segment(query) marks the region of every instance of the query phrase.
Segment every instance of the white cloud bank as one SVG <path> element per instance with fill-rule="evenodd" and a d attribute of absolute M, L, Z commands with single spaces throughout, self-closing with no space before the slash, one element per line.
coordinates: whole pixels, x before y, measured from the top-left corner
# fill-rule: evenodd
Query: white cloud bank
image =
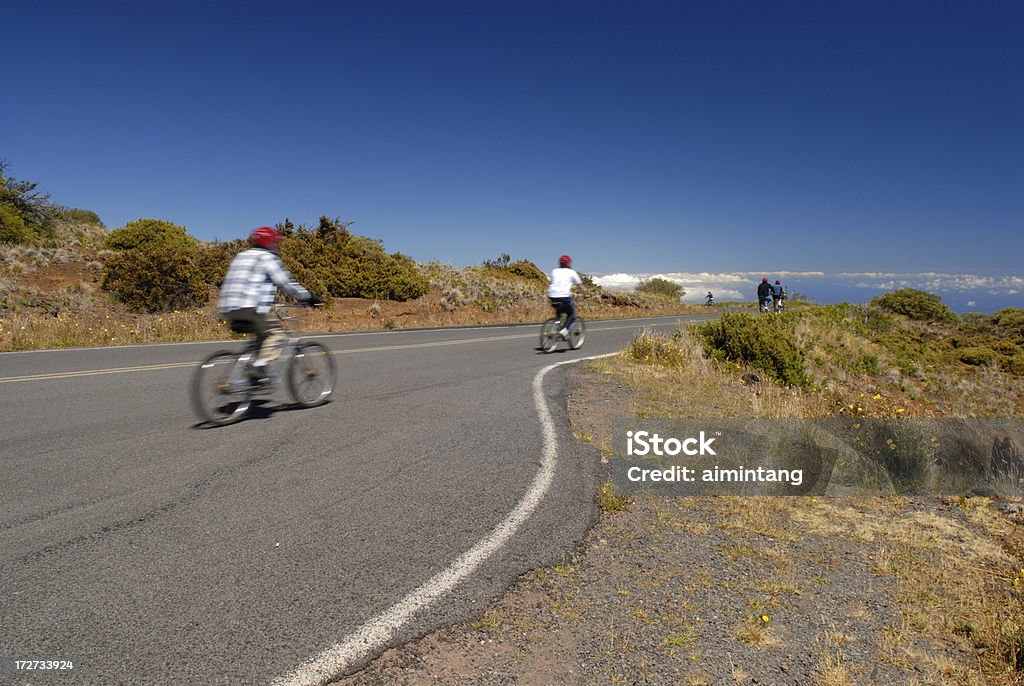
<path fill-rule="evenodd" d="M 697 273 L 682 272 L 662 273 L 617 273 L 594 276 L 595 282 L 610 290 L 634 290 L 638 283 L 649 278 L 660 278 L 681 285 L 685 290 L 684 302 L 702 303 L 708 290 L 713 291 L 716 301 L 748 301 L 754 299 L 757 285 L 761 278 L 780 279 L 783 283 L 798 282 L 806 286 L 819 282 L 841 287 L 875 290 L 894 290 L 900 288 L 913 288 L 938 293 L 958 293 L 981 292 L 993 295 L 1014 296 L 1024 292 L 1024 277 L 1011 275 L 999 276 L 983 276 L 967 274 L 951 274 L 932 272 L 912 273 L 847 272 L 831 274 L 820 272 L 781 271 L 768 273 L 759 272 Z"/>

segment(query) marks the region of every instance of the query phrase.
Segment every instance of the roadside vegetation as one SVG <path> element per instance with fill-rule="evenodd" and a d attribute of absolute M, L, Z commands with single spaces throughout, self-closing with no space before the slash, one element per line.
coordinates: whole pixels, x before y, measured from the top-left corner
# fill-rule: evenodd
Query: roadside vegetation
<path fill-rule="evenodd" d="M 959 496 L 716 498 L 712 499 L 638 498 L 628 514 L 657 528 L 674 520 L 664 512 L 700 519 L 699 511 L 713 511 L 722 544 L 741 559 L 755 560 L 762 592 L 708 580 L 709 593 L 746 593 L 749 606 L 764 609 L 764 621 L 754 612 L 737 618 L 736 640 L 762 644 L 762 652 L 792 653 L 809 640 L 777 629 L 776 625 L 806 623 L 792 597 L 818 593 L 829 575 L 821 575 L 808 542 L 840 542 L 848 552 L 841 563 L 850 579 L 863 573 L 889 611 L 832 615 L 816 628 L 820 647 L 814 679 L 821 684 L 861 684 L 885 674 L 914 683 L 971 684 L 1020 684 L 1024 679 L 1024 531 L 1019 498 L 1024 468 L 1019 431 L 974 456 L 958 433 L 968 418 L 1024 418 L 1024 377 L 1018 364 L 1024 349 L 1024 310 L 1009 308 L 991 315 L 954 316 L 935 295 L 907 289 L 883 295 L 866 305 L 806 306 L 778 317 L 726 312 L 718 321 L 664 335 L 648 332 L 638 335 L 621 356 L 595 364 L 591 382 L 602 386 L 613 380 L 631 390 L 630 414 L 637 417 L 747 417 L 784 418 L 845 417 L 886 434 L 874 439 L 885 448 L 876 455 L 898 492 L 921 493 L 932 475 L 966 467 L 985 487 Z M 590 416 L 577 419 L 606 455 L 611 455 L 608 430 Z M 1000 499 L 988 485 L 1009 484 L 1014 497 Z M 960 451 L 966 463 L 949 465 L 942 456 Z M 601 502 L 609 501 L 609 483 L 601 493 Z"/>
<path fill-rule="evenodd" d="M 187 228 L 159 218 L 141 218 L 110 231 L 94 212 L 60 206 L 35 183 L 8 177 L 9 163 L 0 159 L 0 351 L 40 348 L 217 339 L 228 335 L 216 312 L 216 294 L 231 258 L 248 244 L 246 240 L 203 242 L 188 234 Z M 285 237 L 280 248 L 283 261 L 296 279 L 327 303 L 322 310 L 304 313 L 301 328 L 308 331 L 349 330 L 433 326 L 538 322 L 549 316 L 546 274 L 536 264 L 504 254 L 477 267 L 457 268 L 439 263 L 419 264 L 407 255 L 386 252 L 383 242 L 351 232 L 351 222 L 322 215 L 314 225 L 297 225 L 287 218 L 276 225 Z M 591 292 L 579 300 L 582 315 L 595 318 L 682 313 L 691 309 L 660 293 L 609 294 L 586 278 Z"/>

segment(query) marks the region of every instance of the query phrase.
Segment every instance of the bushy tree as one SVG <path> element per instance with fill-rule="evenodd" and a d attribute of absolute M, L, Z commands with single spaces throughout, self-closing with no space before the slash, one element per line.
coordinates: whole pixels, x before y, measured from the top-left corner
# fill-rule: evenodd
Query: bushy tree
<path fill-rule="evenodd" d="M 128 223 L 123 227 L 115 230 L 110 233 L 105 241 L 106 247 L 117 250 L 147 250 L 166 247 L 176 247 L 186 249 L 194 248 L 198 242 L 186 232 L 185 228 L 165 220 L 148 218 L 143 218 Z"/>
<path fill-rule="evenodd" d="M 685 294 L 685 290 L 680 285 L 658 277 L 653 277 L 639 283 L 636 288 L 636 292 L 658 295 L 678 300 L 682 298 Z"/>
<path fill-rule="evenodd" d="M 6 175 L 10 164 L 5 160 L 0 158 L 0 243 L 23 243 L 38 239 L 49 239 L 53 233 L 53 221 L 56 208 L 50 200 L 50 195 L 39 191 L 37 183 L 18 180 Z"/>

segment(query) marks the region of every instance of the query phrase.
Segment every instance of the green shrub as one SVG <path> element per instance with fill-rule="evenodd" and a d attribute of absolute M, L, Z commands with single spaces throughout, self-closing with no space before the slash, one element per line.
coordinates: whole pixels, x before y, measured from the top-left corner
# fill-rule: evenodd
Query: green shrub
<path fill-rule="evenodd" d="M 1016 308 L 1005 308 L 995 313 L 992 318 L 993 323 L 1016 340 L 1017 345 L 1024 346 L 1024 309 Z"/>
<path fill-rule="evenodd" d="M 102 227 L 105 226 L 96 212 L 75 208 L 65 207 L 59 207 L 57 213 L 59 219 L 69 222 L 96 225 Z"/>
<path fill-rule="evenodd" d="M 412 259 L 399 253 L 389 254 L 385 252 L 380 241 L 351 234 L 344 223 L 323 216 L 317 229 L 296 228 L 281 244 L 282 259 L 297 281 L 319 295 L 324 294 L 336 297 L 356 297 L 402 301 L 422 296 L 429 290 L 429 283 Z"/>
<path fill-rule="evenodd" d="M 685 295 L 685 291 L 682 286 L 667 280 L 655 277 L 642 281 L 636 287 L 637 292 L 662 296 L 676 300 L 680 299 Z"/>
<path fill-rule="evenodd" d="M 188 235 L 185 229 L 168 221 L 157 219 L 140 219 L 128 223 L 123 227 L 113 231 L 107 236 L 105 243 L 107 248 L 118 250 L 147 250 L 156 248 L 171 247 L 186 249 L 195 247 L 197 243 L 195 239 Z"/>
<path fill-rule="evenodd" d="M 941 300 L 940 296 L 911 288 L 906 288 L 886 293 L 871 300 L 871 304 L 875 305 L 885 310 L 906 316 L 912 319 L 926 321 L 953 321 L 956 317 Z"/>
<path fill-rule="evenodd" d="M 696 328 L 697 333 L 702 341 L 706 352 L 713 359 L 749 364 L 777 381 L 790 385 L 804 386 L 809 384 L 810 380 L 805 369 L 803 353 L 797 344 L 792 324 L 787 317 L 760 317 L 745 313 L 724 312 L 718 321 L 709 322 Z"/>
<path fill-rule="evenodd" d="M 494 260 L 483 260 L 482 269 L 484 274 L 495 278 L 502 279 L 511 276 L 533 281 L 542 286 L 546 286 L 548 282 L 547 275 L 535 264 L 527 260 L 518 260 L 512 263 L 510 255 L 504 253 Z"/>
<path fill-rule="evenodd" d="M 895 325 L 895 321 L 892 315 L 877 307 L 858 305 L 852 305 L 848 310 L 851 317 L 855 317 L 859 326 L 858 333 L 868 336 L 877 335 L 891 331 Z"/>
<path fill-rule="evenodd" d="M 178 246 L 167 246 L 144 250 L 126 250 L 109 258 L 106 263 L 102 287 L 113 294 L 128 307 L 134 311 L 150 313 L 195 307 L 204 304 L 208 299 L 209 291 L 195 262 L 195 252 Z"/>
<path fill-rule="evenodd" d="M 26 225 L 23 219 L 20 215 L 14 208 L 0 203 L 0 244 L 18 244 L 30 242 L 33 237 L 33 233 Z"/>
<path fill-rule="evenodd" d="M 511 263 L 506 267 L 506 271 L 514 275 L 530 281 L 534 281 L 542 285 L 547 285 L 548 281 L 547 275 L 535 264 L 527 260 L 521 260 Z"/>
<path fill-rule="evenodd" d="M 996 352 L 990 348 L 981 346 L 966 347 L 959 350 L 959 359 L 966 364 L 977 366 L 990 366 L 994 364 L 996 360 Z"/>
<path fill-rule="evenodd" d="M 1013 355 L 1004 357 L 1000 360 L 999 367 L 1004 371 L 1019 376 L 1024 376 L 1024 351 Z"/>
<path fill-rule="evenodd" d="M 222 242 L 200 245 L 192 251 L 193 261 L 204 283 L 216 287 L 220 287 L 226 274 L 228 266 L 235 255 L 249 247 L 249 242 L 245 240 L 238 240 L 229 242 Z"/>

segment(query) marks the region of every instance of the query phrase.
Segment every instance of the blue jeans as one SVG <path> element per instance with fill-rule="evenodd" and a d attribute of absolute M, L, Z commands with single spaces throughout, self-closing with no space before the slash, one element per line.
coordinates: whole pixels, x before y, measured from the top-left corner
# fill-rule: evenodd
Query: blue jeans
<path fill-rule="evenodd" d="M 576 314 L 572 296 L 561 298 L 550 297 L 550 302 L 556 313 L 556 317 L 560 317 L 564 314 L 566 317 L 564 327 L 569 330 L 576 319 Z"/>

